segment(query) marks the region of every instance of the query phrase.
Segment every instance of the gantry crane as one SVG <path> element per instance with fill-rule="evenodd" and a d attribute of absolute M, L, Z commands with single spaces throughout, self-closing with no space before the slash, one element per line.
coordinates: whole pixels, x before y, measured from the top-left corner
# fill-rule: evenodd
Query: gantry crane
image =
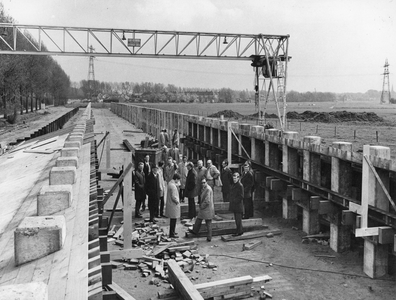
<path fill-rule="evenodd" d="M 5 32 L 0 37 L 0 54 L 45 55 L 92 56 L 90 47 L 95 46 L 95 57 L 163 58 L 184 59 L 229 60 L 244 60 L 251 61 L 255 74 L 255 97 L 259 120 L 265 115 L 266 105 L 262 108 L 259 83 L 261 77 L 265 86 L 264 97 L 265 104 L 270 100 L 274 100 L 277 108 L 281 130 L 285 130 L 286 120 L 286 90 L 287 64 L 290 59 L 288 52 L 289 35 L 249 34 L 218 33 L 175 31 L 99 28 L 27 25 L 0 23 L 0 32 Z M 29 47 L 25 46 L 27 40 Z M 45 49 L 42 44 L 46 45 Z"/>

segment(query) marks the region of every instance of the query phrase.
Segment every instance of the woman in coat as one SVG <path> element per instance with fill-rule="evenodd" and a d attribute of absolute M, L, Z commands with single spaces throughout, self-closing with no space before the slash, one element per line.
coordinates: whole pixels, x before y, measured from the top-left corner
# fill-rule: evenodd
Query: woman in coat
<path fill-rule="evenodd" d="M 173 175 L 173 179 L 168 182 L 167 189 L 166 203 L 165 212 L 165 216 L 169 218 L 170 218 L 170 224 L 169 237 L 174 238 L 178 238 L 178 236 L 175 231 L 177 218 L 181 217 L 180 216 L 180 204 L 178 187 L 180 179 L 180 175 L 176 173 L 176 174 Z"/>
<path fill-rule="evenodd" d="M 215 214 L 213 199 L 213 191 L 211 187 L 207 183 L 205 177 L 201 182 L 202 186 L 201 193 L 201 202 L 199 206 L 199 210 L 197 218 L 191 232 L 194 234 L 198 234 L 203 220 L 205 221 L 207 228 L 207 241 L 210 242 L 212 237 L 212 220 Z"/>
<path fill-rule="evenodd" d="M 240 176 L 238 172 L 233 173 L 233 183 L 230 189 L 230 195 L 229 210 L 234 213 L 234 217 L 236 225 L 236 234 L 234 235 L 242 235 L 243 233 L 242 221 L 243 207 L 243 186 L 240 181 L 239 178 Z"/>
<path fill-rule="evenodd" d="M 187 168 L 188 172 L 186 179 L 185 191 L 185 195 L 188 199 L 188 216 L 191 220 L 192 219 L 196 217 L 196 210 L 195 199 L 193 199 L 197 196 L 196 191 L 197 191 L 196 184 L 196 180 L 197 174 L 195 170 L 192 162 L 188 162 L 187 164 Z"/>

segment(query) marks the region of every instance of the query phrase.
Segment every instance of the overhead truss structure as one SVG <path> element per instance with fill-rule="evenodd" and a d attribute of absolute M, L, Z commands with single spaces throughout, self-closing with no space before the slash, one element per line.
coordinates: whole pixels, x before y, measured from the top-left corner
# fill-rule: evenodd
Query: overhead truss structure
<path fill-rule="evenodd" d="M 265 100 L 272 98 L 277 104 L 280 123 L 283 130 L 285 119 L 286 98 L 285 98 L 288 55 L 288 47 L 289 35 L 247 34 L 170 31 L 128 29 L 94 28 L 54 26 L 27 25 L 0 23 L 0 54 L 41 55 L 92 56 L 90 48 L 95 47 L 95 57 L 126 57 L 192 59 L 223 60 L 243 60 L 252 61 L 258 57 L 265 63 L 259 68 L 263 68 L 263 75 L 269 82 Z M 284 105 L 283 119 L 278 105 Z M 277 72 L 277 67 L 281 68 L 283 72 Z M 258 78 L 256 66 L 256 79 Z M 256 98 L 260 99 L 256 92 Z"/>

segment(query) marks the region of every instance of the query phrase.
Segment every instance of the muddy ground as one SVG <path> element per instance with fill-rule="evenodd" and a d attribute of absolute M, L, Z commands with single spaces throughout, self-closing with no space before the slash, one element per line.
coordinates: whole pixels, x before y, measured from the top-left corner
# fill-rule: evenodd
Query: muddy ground
<path fill-rule="evenodd" d="M 206 242 L 206 238 L 194 238 L 200 254 L 209 254 L 209 260 L 217 265 L 216 271 L 198 266 L 187 276 L 194 277 L 193 283 L 199 283 L 248 275 L 254 276 L 268 275 L 274 278 L 265 285 L 266 290 L 273 295 L 273 299 L 387 299 L 395 299 L 396 289 L 395 277 L 389 276 L 375 280 L 369 278 L 362 272 L 363 261 L 361 243 L 356 243 L 351 251 L 341 254 L 333 252 L 329 246 L 316 243 L 302 244 L 302 237 L 306 235 L 301 230 L 302 219 L 292 222 L 284 220 L 280 217 L 280 210 L 271 211 L 260 208 L 257 204 L 254 216 L 263 218 L 263 223 L 271 229 L 278 229 L 282 231 L 282 235 L 269 238 L 261 238 L 262 244 L 252 250 L 242 252 L 242 245 L 247 241 L 222 242 L 220 237 L 214 237 L 210 243 Z M 95 131 L 98 141 L 102 138 L 105 131 L 111 131 L 111 147 L 116 150 L 111 151 L 111 166 L 117 169 L 122 165 L 122 151 L 118 150 L 123 139 L 127 138 L 138 142 L 144 138 L 145 134 L 123 132 L 124 129 L 133 130 L 133 126 L 126 121 L 114 115 L 107 109 L 94 109 L 93 113 L 96 120 Z M 144 278 L 139 271 L 129 271 L 118 269 L 113 269 L 113 280 L 137 299 L 142 300 L 149 299 L 156 296 L 157 292 L 169 288 L 169 283 L 163 282 L 158 286 L 150 284 L 151 276 Z M 0 131 L 0 140 L 12 140 L 29 132 L 35 127 L 41 127 L 51 122 L 44 118 L 40 118 L 34 125 L 29 123 L 6 133 Z M 106 189 L 110 189 L 116 181 L 108 176 L 103 176 L 103 180 L 99 183 Z M 177 228 L 181 241 L 185 240 L 183 227 L 178 221 Z M 168 219 L 160 219 L 159 225 L 167 232 Z M 122 215 L 116 214 L 113 224 L 120 226 Z M 106 208 L 113 208 L 114 197 L 107 203 Z M 220 192 L 215 190 L 216 199 L 220 199 Z M 64 108 L 56 108 L 53 113 L 58 113 Z M 118 247 L 109 242 L 109 247 L 114 249 Z M 100 165 L 105 166 L 105 154 Z M 231 215 L 225 214 L 222 218 L 231 218 Z M 258 299 L 257 294 L 249 299 Z M 143 215 L 147 217 L 149 212 L 145 211 Z M 323 226 L 322 230 L 327 231 L 327 227 Z"/>
<path fill-rule="evenodd" d="M 254 276 L 269 275 L 274 279 L 265 285 L 267 291 L 273 295 L 273 299 L 393 299 L 396 292 L 395 279 L 391 276 L 377 280 L 370 279 L 362 271 L 363 262 L 362 249 L 358 243 L 350 252 L 339 254 L 331 250 L 329 246 L 316 243 L 302 244 L 302 219 L 292 222 L 284 220 L 280 217 L 280 211 L 260 209 L 256 206 L 255 217 L 263 217 L 263 223 L 273 230 L 278 229 L 282 231 L 282 235 L 271 238 L 261 238 L 262 244 L 258 247 L 249 251 L 242 251 L 244 241 L 224 242 L 218 237 L 214 237 L 210 243 L 206 242 L 206 238 L 194 238 L 200 254 L 209 254 L 209 261 L 215 263 L 218 267 L 216 271 L 198 266 L 187 276 L 194 277 L 193 283 L 199 283 L 248 275 Z M 143 277 L 140 271 L 129 271 L 118 269 L 113 269 L 113 280 L 121 286 L 137 299 L 149 299 L 156 296 L 157 292 L 169 288 L 169 283 L 161 281 L 160 286 L 149 284 L 153 276 Z M 136 140 L 136 145 L 144 138 L 144 134 L 122 132 L 126 129 L 133 130 L 133 126 L 126 121 L 117 117 L 108 110 L 93 110 L 96 121 L 95 132 L 111 131 L 111 148 L 119 147 L 122 139 Z M 121 166 L 122 161 L 120 151 L 111 151 L 111 165 L 117 169 Z M 105 176 L 100 184 L 106 189 L 110 189 L 116 180 Z M 184 237 L 185 227 L 178 221 L 177 228 L 181 241 L 188 240 Z M 168 231 L 168 219 L 160 219 L 159 224 L 166 234 Z M 115 223 L 118 227 L 122 217 L 119 213 L 115 219 Z M 215 199 L 221 199 L 220 191 L 216 188 Z M 110 200 L 106 206 L 111 209 L 113 204 Z M 220 216 L 226 219 L 233 216 L 226 214 Z M 334 258 L 320 257 L 314 255 L 334 256 Z M 109 247 L 115 249 L 120 248 L 109 243 Z M 144 211 L 143 216 L 148 218 L 148 212 Z M 250 299 L 259 299 L 257 295 Z M 325 225 L 323 231 L 329 230 Z M 106 164 L 103 158 L 102 165 Z"/>

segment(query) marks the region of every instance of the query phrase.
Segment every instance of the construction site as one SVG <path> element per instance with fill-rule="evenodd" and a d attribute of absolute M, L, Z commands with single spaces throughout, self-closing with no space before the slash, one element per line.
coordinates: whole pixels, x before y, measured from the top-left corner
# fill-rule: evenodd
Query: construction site
<path fill-rule="evenodd" d="M 129 57 L 234 60 L 244 61 L 254 69 L 255 90 L 256 124 L 226 120 L 222 114 L 211 117 L 175 112 L 127 103 L 112 103 L 107 106 L 89 102 L 74 106 L 42 108 L 48 112 L 35 122 L 27 121 L 1 133 L 0 139 L 9 146 L 0 153 L 0 185 L 2 210 L 0 214 L 0 299 L 85 299 L 124 300 L 166 299 L 394 299 L 396 266 L 396 166 L 389 147 L 365 144 L 362 151 L 353 151 L 353 142 L 339 141 L 324 146 L 322 136 L 300 136 L 299 132 L 288 127 L 286 98 L 287 68 L 292 59 L 288 49 L 290 35 L 241 34 L 71 27 L 0 24 L 14 35 L 14 43 L 7 43 L 6 38 L 0 36 L 0 42 L 6 43 L 6 50 L 0 50 L 0 55 L 44 55 Z M 212 188 L 215 214 L 211 224 L 212 236 L 208 238 L 208 227 L 203 223 L 200 232 L 192 232 L 193 220 L 189 216 L 189 204 L 181 200 L 175 234 L 169 235 L 171 219 L 165 216 L 154 221 L 148 210 L 135 211 L 136 174 L 139 164 L 148 156 L 153 168 L 164 159 L 164 148 L 157 144 L 164 130 L 179 133 L 179 153 L 196 166 L 201 159 L 206 167 L 209 160 L 221 171 L 225 159 L 233 172 L 243 173 L 244 164 L 248 162 L 254 178 L 253 215 L 242 220 L 244 232 L 238 234 L 235 215 L 230 210 L 230 202 L 223 198 L 220 185 Z M 55 48 L 35 48 L 27 51 L 19 49 L 17 35 L 25 37 L 24 30 L 38 30 L 56 44 Z M 265 121 L 267 102 L 275 102 L 278 127 L 269 129 Z M 92 38 L 79 43 L 79 34 Z M 126 45 L 125 32 L 134 36 Z M 90 59 L 89 72 L 93 74 L 93 63 Z M 63 33 L 62 42 L 54 36 Z"/>

